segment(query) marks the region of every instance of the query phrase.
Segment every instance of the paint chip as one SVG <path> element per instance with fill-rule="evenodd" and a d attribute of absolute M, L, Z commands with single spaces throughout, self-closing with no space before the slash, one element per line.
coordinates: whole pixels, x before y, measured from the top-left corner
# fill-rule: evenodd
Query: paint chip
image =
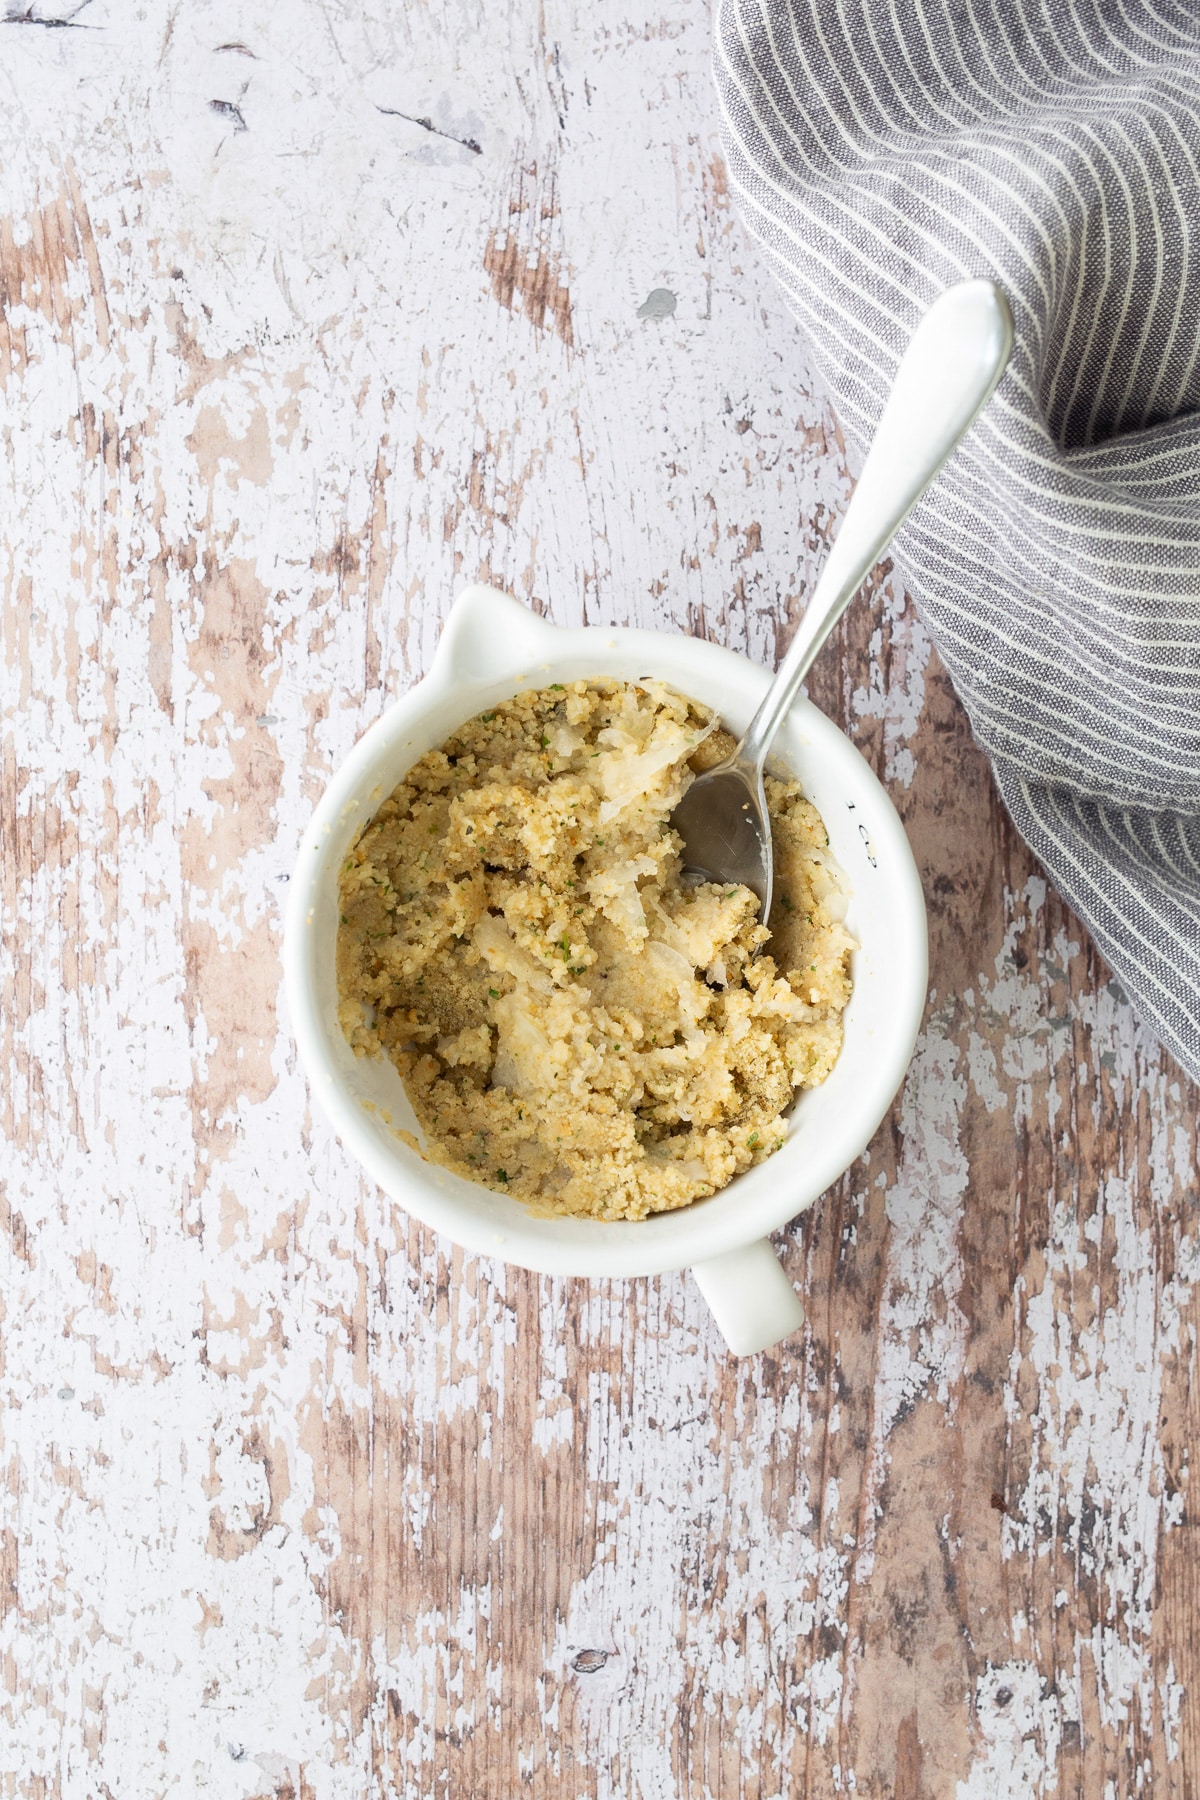
<path fill-rule="evenodd" d="M 677 302 L 675 294 L 669 288 L 654 288 L 638 309 L 637 317 L 641 319 L 661 320 L 672 316 L 676 310 Z"/>

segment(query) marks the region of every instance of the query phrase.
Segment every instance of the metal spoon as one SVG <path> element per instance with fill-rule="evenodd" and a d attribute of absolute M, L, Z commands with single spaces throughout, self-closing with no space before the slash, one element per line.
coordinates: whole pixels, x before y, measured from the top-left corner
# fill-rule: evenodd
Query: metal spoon
<path fill-rule="evenodd" d="M 740 743 L 725 762 L 697 777 L 673 813 L 672 823 L 683 839 L 684 879 L 746 885 L 759 897 L 763 921 L 769 917 L 772 893 L 772 842 L 763 781 L 764 764 L 777 730 L 815 658 L 862 581 L 990 397 L 1007 362 L 1012 344 L 1012 321 L 1005 295 L 990 281 L 976 280 L 958 284 L 941 295 L 920 321 L 904 353 L 849 507 L 788 653 Z"/>

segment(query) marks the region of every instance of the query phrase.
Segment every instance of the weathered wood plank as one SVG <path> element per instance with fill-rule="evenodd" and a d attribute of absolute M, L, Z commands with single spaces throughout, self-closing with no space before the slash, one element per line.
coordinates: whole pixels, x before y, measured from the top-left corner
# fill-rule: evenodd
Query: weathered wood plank
<path fill-rule="evenodd" d="M 689 7 L 339 8 L 93 0 L 77 12 L 48 0 L 0 27 L 11 139 L 0 184 L 0 580 L 3 597 L 3 1363 L 0 1375 L 0 1708 L 11 1794 L 623 1796 L 1191 1795 L 1199 1782 L 1189 1461 L 1195 1434 L 1197 1097 L 1151 1042 L 1011 831 L 911 602 L 884 572 L 821 660 L 811 686 L 897 795 L 927 879 L 934 956 L 929 1016 L 906 1088 L 868 1153 L 784 1243 L 810 1312 L 806 1333 L 760 1360 L 732 1363 L 688 1280 L 563 1285 L 461 1256 L 385 1204 L 310 1111 L 280 1002 L 279 912 L 298 832 L 330 769 L 388 698 L 425 668 L 457 582 L 483 574 L 568 623 L 622 621 L 704 632 L 768 662 L 780 652 L 851 485 L 845 450 L 801 340 L 735 224 L 718 149 L 704 17 Z"/>

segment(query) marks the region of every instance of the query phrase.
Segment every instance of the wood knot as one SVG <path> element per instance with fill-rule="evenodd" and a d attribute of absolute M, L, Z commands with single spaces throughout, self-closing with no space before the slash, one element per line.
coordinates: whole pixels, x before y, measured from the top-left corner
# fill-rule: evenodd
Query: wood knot
<path fill-rule="evenodd" d="M 578 1674 L 590 1674 L 598 1672 L 605 1666 L 608 1659 L 608 1653 L 597 1649 L 583 1649 L 572 1659 L 571 1668 Z"/>

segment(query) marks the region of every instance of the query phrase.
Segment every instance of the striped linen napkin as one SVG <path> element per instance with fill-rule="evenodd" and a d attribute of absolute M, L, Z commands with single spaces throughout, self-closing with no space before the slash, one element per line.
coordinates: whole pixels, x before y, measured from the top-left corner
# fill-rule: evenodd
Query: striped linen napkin
<path fill-rule="evenodd" d="M 1193 1077 L 1200 1077 L 1200 412 L 1200 8 L 1191 0 L 721 0 L 714 58 L 732 178 L 744 214 L 815 346 L 843 427 L 865 448 L 906 340 L 922 312 L 948 284 L 985 274 L 1000 282 L 1013 302 L 1017 349 L 996 398 L 896 541 L 895 560 L 926 618 L 1016 825 L 1088 927 L 1138 1011 Z"/>

